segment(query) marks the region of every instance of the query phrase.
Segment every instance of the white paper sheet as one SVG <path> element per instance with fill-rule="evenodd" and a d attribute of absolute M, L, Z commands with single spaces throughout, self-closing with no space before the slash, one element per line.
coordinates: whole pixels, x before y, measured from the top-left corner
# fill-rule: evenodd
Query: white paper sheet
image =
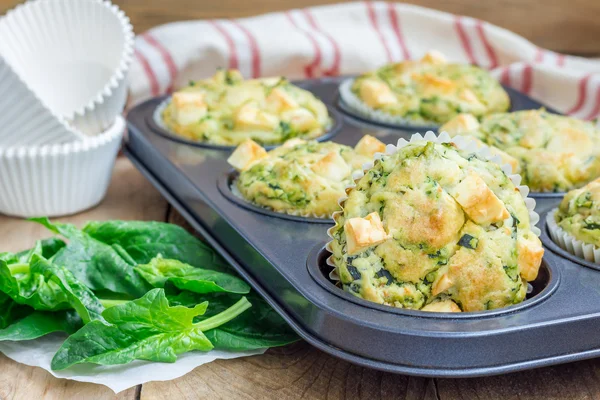
<path fill-rule="evenodd" d="M 63 334 L 52 334 L 35 340 L 16 342 L 8 341 L 0 342 L 0 351 L 13 360 L 27 365 L 40 367 L 46 370 L 56 377 L 84 382 L 88 382 L 105 385 L 116 393 L 145 382 L 154 381 L 165 381 L 175 379 L 184 375 L 199 366 L 217 359 L 228 359 L 265 353 L 266 349 L 243 352 L 229 352 L 213 350 L 207 353 L 197 351 L 180 355 L 176 363 L 162 363 L 142 361 L 135 361 L 127 365 L 104 366 L 89 364 L 76 365 L 61 371 L 51 371 L 50 364 L 53 357 L 67 336 Z"/>

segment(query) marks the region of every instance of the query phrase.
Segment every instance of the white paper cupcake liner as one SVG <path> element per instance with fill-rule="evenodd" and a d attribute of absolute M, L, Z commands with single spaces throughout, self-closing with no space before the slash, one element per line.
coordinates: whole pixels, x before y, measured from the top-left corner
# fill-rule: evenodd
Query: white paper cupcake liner
<path fill-rule="evenodd" d="M 529 191 L 529 187 L 520 185 L 522 176 L 512 173 L 512 167 L 508 164 L 501 164 L 501 160 L 499 156 L 492 154 L 487 146 L 479 147 L 474 141 L 467 137 L 457 136 L 451 138 L 449 134 L 443 131 L 438 137 L 433 131 L 428 131 L 423 137 L 418 133 L 413 134 L 409 141 L 402 138 L 398 140 L 397 145 L 387 144 L 385 153 L 376 153 L 373 161 L 363 165 L 363 171 L 359 171 L 353 174 L 354 183 L 350 185 L 346 188 L 346 193 L 356 186 L 356 182 L 362 178 L 369 169 L 373 168 L 375 161 L 387 155 L 392 155 L 410 143 L 416 143 L 426 141 L 436 143 L 454 143 L 459 149 L 474 153 L 482 158 L 499 164 L 504 172 L 518 189 L 523 198 L 529 214 L 530 220 L 531 231 L 538 236 L 542 233 L 535 225 L 539 222 L 539 215 L 534 211 L 536 203 L 534 199 L 528 197 Z M 327 234 L 331 240 L 327 243 L 326 248 L 330 253 L 334 253 L 331 246 L 334 239 L 333 232 L 337 225 L 337 220 L 343 213 L 344 204 L 348 197 L 344 196 L 339 200 L 340 210 L 333 213 L 332 217 L 334 221 L 335 225 L 327 230 Z M 335 271 L 336 267 L 332 255 L 327 259 L 326 263 L 334 269 L 330 275 L 330 279 L 339 280 L 339 276 Z"/>
<path fill-rule="evenodd" d="M 0 147 L 17 146 L 37 146 L 51 144 L 58 144 L 82 139 L 83 135 L 73 129 L 63 120 L 58 116 L 52 113 L 29 88 L 0 56 Z"/>
<path fill-rule="evenodd" d="M 366 104 L 358 97 L 353 93 L 351 89 L 354 82 L 354 78 L 350 78 L 342 82 L 339 87 L 339 93 L 341 98 L 345 105 L 358 115 L 364 118 L 377 122 L 390 125 L 396 125 L 403 126 L 410 125 L 416 127 L 433 127 L 439 125 L 433 122 L 414 121 L 400 116 L 394 116 L 379 110 L 375 110 Z"/>
<path fill-rule="evenodd" d="M 125 120 L 118 115 L 114 124 L 105 132 L 92 138 L 87 138 L 81 141 L 60 145 L 53 145 L 38 147 L 22 147 L 0 148 L 0 213 L 21 217 L 44 216 L 57 216 L 73 214 L 89 208 L 99 203 L 104 196 L 109 184 L 115 159 L 119 149 L 125 128 Z"/>
<path fill-rule="evenodd" d="M 546 217 L 546 225 L 547 225 L 550 238 L 560 247 L 570 253 L 589 262 L 600 263 L 600 248 L 599 248 L 592 244 L 581 241 L 566 231 L 556 223 L 555 216 L 558 209 L 555 208 L 549 212 Z"/>
<path fill-rule="evenodd" d="M 52 112 L 65 118 L 78 130 L 88 135 L 96 135 L 111 126 L 124 107 L 127 93 L 127 74 L 133 53 L 133 30 L 128 18 L 119 8 L 107 1 L 97 0 L 39 0 L 27 2 L 10 11 L 0 21 L 0 52 L 10 66 Z"/>

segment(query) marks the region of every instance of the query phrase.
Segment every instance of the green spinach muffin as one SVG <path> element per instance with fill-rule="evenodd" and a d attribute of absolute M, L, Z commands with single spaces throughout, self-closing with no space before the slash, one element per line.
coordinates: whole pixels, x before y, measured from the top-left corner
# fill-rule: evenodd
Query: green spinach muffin
<path fill-rule="evenodd" d="M 283 77 L 276 77 L 244 80 L 238 70 L 220 70 L 210 79 L 190 82 L 189 86 L 174 93 L 170 101 L 161 113 L 162 121 L 166 128 L 176 134 L 191 140 L 211 144 L 237 146 L 248 138 L 264 145 L 280 144 L 291 138 L 313 139 L 324 134 L 333 124 L 325 105 L 311 93 L 292 84 Z"/>
<path fill-rule="evenodd" d="M 501 113 L 483 117 L 479 123 L 473 115 L 460 115 L 439 129 L 453 136 L 459 134 L 474 137 L 489 146 L 498 148 L 518 160 L 520 173 L 524 184 L 528 185 L 533 192 L 561 192 L 580 187 L 600 175 L 600 130 L 591 123 L 572 118 L 549 113 L 544 110 L 527 110 L 509 113 Z"/>
<path fill-rule="evenodd" d="M 583 242 L 600 248 L 600 179 L 596 179 L 580 189 L 573 190 L 567 193 L 563 199 L 555 215 L 555 220 L 558 226 L 570 235 Z"/>
<path fill-rule="evenodd" d="M 387 116 L 394 118 L 415 124 L 426 125 L 434 125 L 443 124 L 459 114 L 468 112 L 477 116 L 482 116 L 497 112 L 507 111 L 510 106 L 509 97 L 500 84 L 485 70 L 472 65 L 448 63 L 439 52 L 430 52 L 419 61 L 407 61 L 386 65 L 376 70 L 361 75 L 354 80 L 351 86 L 351 94 L 344 95 L 342 90 L 342 96 L 351 107 L 357 98 L 368 109 L 375 113 L 371 115 L 377 119 Z"/>
<path fill-rule="evenodd" d="M 248 141 L 239 146 L 227 161 L 240 172 L 235 182 L 235 186 L 244 199 L 250 202 L 277 212 L 295 215 L 325 217 L 339 209 L 338 201 L 345 193 L 345 188 L 352 183 L 352 173 L 361 169 L 362 165 L 372 160 L 374 153 L 385 151 L 385 145 L 373 137 L 367 135 L 353 148 L 332 142 L 321 142 L 292 139 L 282 146 L 268 152 L 252 141 Z"/>
<path fill-rule="evenodd" d="M 531 229 L 529 211 L 519 190 L 497 164 L 461 149 L 452 143 L 440 144 L 428 141 L 410 142 L 392 154 L 382 155 L 348 193 L 348 197 L 342 205 L 343 211 L 334 214 L 335 226 L 329 231 L 332 241 L 327 245 L 332 254 L 330 261 L 335 267 L 345 290 L 366 300 L 395 307 L 428 311 L 478 311 L 498 308 L 521 302 L 526 296 L 527 282 L 536 278 L 544 250 L 539 239 Z"/>

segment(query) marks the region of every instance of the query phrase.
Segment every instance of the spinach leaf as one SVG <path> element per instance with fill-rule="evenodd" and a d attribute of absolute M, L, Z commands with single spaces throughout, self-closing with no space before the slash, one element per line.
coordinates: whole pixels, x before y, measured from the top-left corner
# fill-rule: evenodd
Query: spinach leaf
<path fill-rule="evenodd" d="M 15 322 L 6 328 L 0 330 L 0 341 L 8 340 L 13 341 L 22 341 L 35 339 L 54 332 L 65 332 L 70 334 L 75 332 L 80 328 L 83 323 L 75 311 L 71 311 L 48 312 L 36 311 Z"/>
<path fill-rule="evenodd" d="M 140 297 L 152 288 L 132 269 L 135 264 L 120 246 L 102 242 L 69 224 L 53 224 L 46 218 L 36 218 L 30 220 L 40 223 L 52 231 L 69 239 L 69 245 L 61 249 L 53 258 L 53 262 L 66 268 L 74 274 L 75 278 L 94 291 L 107 290 L 115 293 L 126 294 L 133 298 Z"/>
<path fill-rule="evenodd" d="M 37 254 L 32 254 L 29 264 L 19 263 L 8 264 L 0 259 L 0 290 L 17 303 L 29 306 L 37 310 L 52 311 L 74 308 L 81 317 L 83 321 L 87 323 L 93 319 L 99 319 L 103 308 L 93 293 L 84 285 L 77 281 L 73 275 L 66 269 L 55 265 Z"/>
<path fill-rule="evenodd" d="M 165 259 L 174 259 L 199 268 L 223 271 L 231 271 L 232 269 L 215 251 L 180 226 L 159 222 L 133 221 L 120 221 L 97 221 L 89 222 L 84 228 L 84 232 L 93 238 L 109 245 L 118 244 L 139 264 L 147 264 L 160 253 Z"/>
<path fill-rule="evenodd" d="M 223 312 L 197 323 L 192 322 L 195 316 L 203 314 L 206 310 L 208 302 L 197 304 L 192 308 L 181 306 L 170 306 L 163 289 L 154 289 L 139 299 L 106 309 L 102 314 L 107 322 L 94 321 L 86 325 L 66 340 L 53 358 L 51 366 L 55 370 L 61 370 L 75 364 L 86 362 L 104 365 L 125 364 L 136 359 L 165 362 L 175 362 L 179 354 L 194 350 L 209 351 L 214 347 L 202 332 L 216 328 L 236 317 L 252 305 L 244 298 Z"/>
<path fill-rule="evenodd" d="M 0 329 L 4 329 L 10 325 L 15 321 L 27 315 L 34 310 L 30 307 L 25 306 L 17 303 L 4 293 L 0 291 Z"/>
<path fill-rule="evenodd" d="M 38 254 L 47 259 L 51 259 L 59 250 L 66 246 L 65 242 L 57 238 L 49 238 L 43 240 L 37 241 L 35 246 L 31 249 L 20 252 L 16 254 L 16 256 L 20 262 L 28 262 L 33 254 Z"/>
<path fill-rule="evenodd" d="M 241 279 L 233 275 L 222 272 L 197 268 L 176 260 L 165 259 L 160 256 L 154 258 L 147 264 L 135 266 L 135 269 L 145 280 L 155 287 L 164 288 L 167 281 L 180 289 L 198 293 L 227 292 L 241 294 L 245 294 L 250 291 L 250 287 Z"/>
<path fill-rule="evenodd" d="M 257 294 L 253 290 L 247 297 L 252 304 L 252 308 L 243 314 L 218 328 L 205 332 L 206 337 L 210 339 L 216 349 L 231 351 L 241 351 L 280 346 L 299 341 L 298 337 L 285 321 Z M 204 315 L 196 318 L 197 321 L 219 313 L 234 303 L 240 297 L 223 293 L 217 293 L 210 295 L 200 295 L 188 292 L 183 292 L 177 295 L 169 297 L 169 301 L 173 304 L 188 305 L 197 303 L 203 300 L 208 300 L 209 304 L 207 311 Z"/>

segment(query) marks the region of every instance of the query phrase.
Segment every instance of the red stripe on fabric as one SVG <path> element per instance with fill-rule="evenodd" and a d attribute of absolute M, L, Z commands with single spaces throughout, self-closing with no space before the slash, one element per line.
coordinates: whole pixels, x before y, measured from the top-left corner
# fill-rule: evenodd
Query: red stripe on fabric
<path fill-rule="evenodd" d="M 244 34 L 248 40 L 251 52 L 252 64 L 252 77 L 257 78 L 261 76 L 261 59 L 258 44 L 254 35 L 245 27 L 239 22 L 233 19 L 232 23 L 238 27 Z"/>
<path fill-rule="evenodd" d="M 401 30 L 396 8 L 395 8 L 393 3 L 388 3 L 388 11 L 394 33 L 397 39 L 399 44 L 402 51 L 404 61 L 410 59 L 410 54 L 407 47 Z"/>
<path fill-rule="evenodd" d="M 544 50 L 540 48 L 537 48 L 536 53 L 534 60 L 537 63 L 542 63 L 544 59 Z"/>
<path fill-rule="evenodd" d="M 490 61 L 489 69 L 493 69 L 497 67 L 499 63 L 498 64 L 498 59 L 494 49 L 487 37 L 484 29 L 483 22 L 477 19 L 476 26 L 476 30 L 480 39 L 484 46 L 486 52 Z"/>
<path fill-rule="evenodd" d="M 510 68 L 511 67 L 507 66 L 503 68 L 500 79 L 503 84 L 507 86 L 511 86 L 510 72 Z"/>
<path fill-rule="evenodd" d="M 339 73 L 339 69 L 341 61 L 341 54 L 340 49 L 336 41 L 326 32 L 320 29 L 316 23 L 314 18 L 308 9 L 302 10 L 308 21 L 311 26 L 318 32 L 324 35 L 328 40 L 332 46 L 334 51 L 334 58 L 332 67 L 328 70 L 322 72 L 326 76 L 337 76 Z"/>
<path fill-rule="evenodd" d="M 466 54 L 470 64 L 476 64 L 475 58 L 473 52 L 470 42 L 462 23 L 462 16 L 455 16 L 455 28 L 459 37 L 462 46 Z"/>
<path fill-rule="evenodd" d="M 591 78 L 591 74 L 587 74 L 579 81 L 578 91 L 578 95 L 577 100 L 575 106 L 571 110 L 567 111 L 567 114 L 573 114 L 581 110 L 585 103 L 587 96 L 587 84 L 590 78 Z"/>
<path fill-rule="evenodd" d="M 522 92 L 526 94 L 530 94 L 532 88 L 533 78 L 533 70 L 531 65 L 527 64 L 523 67 L 522 74 L 523 72 L 522 85 Z"/>
<path fill-rule="evenodd" d="M 386 40 L 385 39 L 380 29 L 377 19 L 373 3 L 369 1 L 364 1 L 367 8 L 367 12 L 373 28 L 377 34 L 380 41 L 384 47 L 386 53 L 387 61 L 391 62 L 393 57 L 392 56 L 391 51 Z"/>
<path fill-rule="evenodd" d="M 564 67 L 565 63 L 565 55 L 561 54 L 557 54 L 557 65 L 560 67 Z"/>
<path fill-rule="evenodd" d="M 591 120 L 595 118 L 600 112 L 600 88 L 599 86 L 596 90 L 596 94 L 595 103 L 593 110 L 588 115 L 585 119 L 587 120 Z"/>
<path fill-rule="evenodd" d="M 150 84 L 151 92 L 152 96 L 159 96 L 160 92 L 159 84 L 155 75 L 146 57 L 143 55 L 136 49 L 134 52 L 135 57 L 138 59 Z"/>
<path fill-rule="evenodd" d="M 210 19 L 209 23 L 222 35 L 226 42 L 229 52 L 228 69 L 239 69 L 239 62 L 236 49 L 235 44 L 230 34 L 216 21 Z"/>
<path fill-rule="evenodd" d="M 169 51 L 148 32 L 144 34 L 143 33 L 142 38 L 159 52 L 168 70 L 170 80 L 167 89 L 167 93 L 172 92 L 174 83 L 177 76 L 177 68 L 173 59 Z"/>
<path fill-rule="evenodd" d="M 297 29 L 304 33 L 304 34 L 308 39 L 310 41 L 313 48 L 314 56 L 313 61 L 308 65 L 304 67 L 306 78 L 312 78 L 316 76 L 314 70 L 318 68 L 321 62 L 321 51 L 317 41 L 309 31 L 300 28 L 293 18 L 289 11 L 286 11 L 285 14 L 288 19 L 293 26 Z"/>

